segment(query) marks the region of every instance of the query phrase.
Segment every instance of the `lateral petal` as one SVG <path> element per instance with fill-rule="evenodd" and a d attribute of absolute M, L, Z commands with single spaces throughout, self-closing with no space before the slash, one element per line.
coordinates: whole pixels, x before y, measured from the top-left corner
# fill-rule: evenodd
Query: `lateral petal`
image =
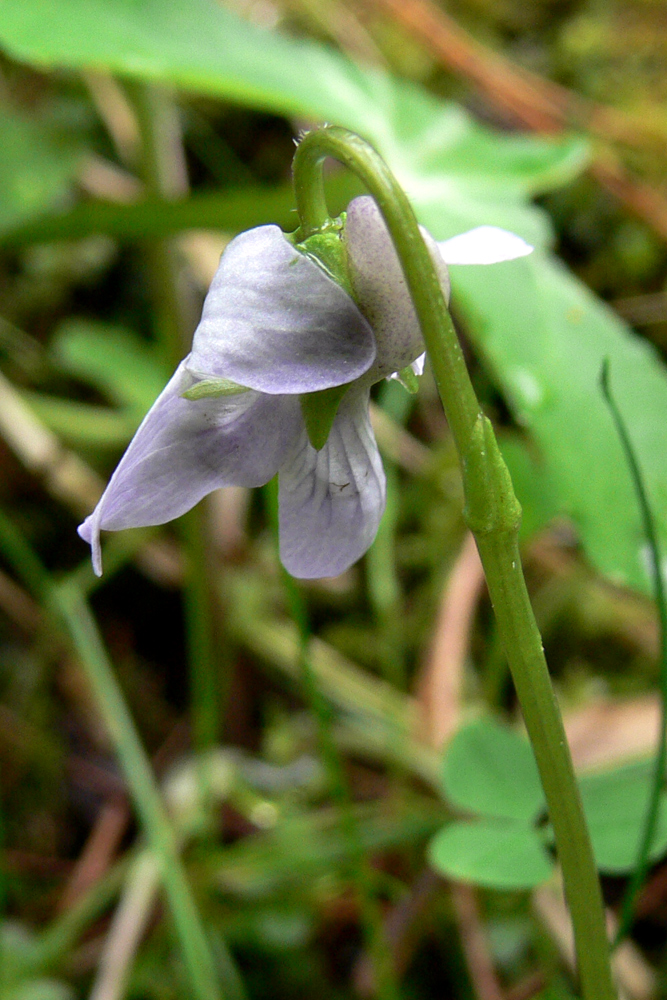
<path fill-rule="evenodd" d="M 313 448 L 304 429 L 280 470 L 279 481 L 280 560 L 293 576 L 301 578 L 319 578 L 339 575 L 363 555 L 371 545 L 377 531 L 386 501 L 385 476 L 369 418 L 369 389 L 355 386 L 343 398 L 326 444 L 319 452 Z"/>
<path fill-rule="evenodd" d="M 206 298 L 201 321 L 194 335 L 191 367 L 205 374 L 228 378 L 245 386 L 270 394 L 295 394 L 320 390 L 352 381 L 368 369 L 375 357 L 375 342 L 371 328 L 349 295 L 312 260 L 295 249 L 276 225 L 267 225 L 250 230 L 236 237 L 226 248 Z"/>
<path fill-rule="evenodd" d="M 535 249 L 516 234 L 494 226 L 481 226 L 437 244 L 443 259 L 447 265 L 470 264 L 492 264 L 519 258 L 529 254 Z"/>
<path fill-rule="evenodd" d="M 100 529 L 114 530 L 165 523 L 189 510 L 204 496 L 216 488 L 227 485 L 256 486 L 265 484 L 276 472 L 301 429 L 298 397 L 273 397 L 250 390 L 233 396 L 192 400 L 182 399 L 182 393 L 196 384 L 197 378 L 186 368 L 187 358 L 179 367 L 144 419 L 120 462 L 95 510 L 78 529 L 80 536 L 92 545 L 94 572 L 101 575 Z"/>

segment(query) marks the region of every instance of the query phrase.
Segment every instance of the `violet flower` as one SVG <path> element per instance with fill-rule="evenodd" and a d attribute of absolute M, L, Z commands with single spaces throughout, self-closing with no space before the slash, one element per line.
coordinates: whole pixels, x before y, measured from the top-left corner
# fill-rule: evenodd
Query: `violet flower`
<path fill-rule="evenodd" d="M 374 200 L 360 196 L 349 205 L 343 239 L 354 300 L 318 262 L 292 245 L 276 225 L 261 226 L 239 235 L 226 248 L 206 299 L 191 350 L 142 422 L 95 509 L 78 530 L 91 547 L 95 573 L 101 575 L 100 531 L 161 524 L 186 512 L 213 489 L 229 485 L 262 486 L 278 472 L 280 553 L 283 564 L 295 577 L 312 578 L 339 575 L 365 553 L 373 541 L 385 504 L 385 476 L 369 418 L 370 386 L 407 368 L 422 373 L 424 344 L 395 250 Z M 516 235 L 491 227 L 483 227 L 438 244 L 423 230 L 447 300 L 450 291 L 447 264 L 497 262 L 525 255 L 533 249 Z M 301 395 L 346 386 L 325 444 L 318 450 L 310 443 L 302 411 Z"/>

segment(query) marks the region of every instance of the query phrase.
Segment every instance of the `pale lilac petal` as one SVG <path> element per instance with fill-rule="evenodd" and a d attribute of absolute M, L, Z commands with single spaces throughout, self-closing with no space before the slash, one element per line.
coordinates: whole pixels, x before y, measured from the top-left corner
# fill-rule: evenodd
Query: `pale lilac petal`
<path fill-rule="evenodd" d="M 468 264 L 491 264 L 516 259 L 530 254 L 535 249 L 516 234 L 494 226 L 481 226 L 437 244 L 444 261 L 449 265 Z"/>
<path fill-rule="evenodd" d="M 292 575 L 301 578 L 316 578 L 340 575 L 366 552 L 375 537 L 385 505 L 385 476 L 369 417 L 369 390 L 355 386 L 343 398 L 326 445 L 318 452 L 312 447 L 304 430 L 280 471 L 279 482 L 280 553 L 283 564 Z"/>
<path fill-rule="evenodd" d="M 407 367 L 425 350 L 418 321 L 392 241 L 376 203 L 370 196 L 353 199 L 348 208 L 345 233 L 351 281 L 360 307 L 371 324 L 376 335 L 377 357 L 364 380 L 371 383 Z M 449 275 L 435 242 L 423 228 L 423 235 L 440 278 L 445 300 L 449 299 Z"/>
<path fill-rule="evenodd" d="M 296 394 L 319 390 L 352 381 L 368 369 L 375 357 L 375 344 L 372 329 L 349 295 L 312 260 L 295 249 L 277 226 L 269 225 L 250 230 L 236 237 L 226 248 L 204 304 L 202 318 L 193 338 L 192 367 L 204 374 L 227 378 L 254 389 L 271 394 Z"/>
<path fill-rule="evenodd" d="M 115 471 L 96 509 L 79 528 L 79 535 L 92 545 L 94 571 L 101 574 L 100 529 L 114 530 L 165 523 L 189 510 L 204 496 L 218 487 L 232 485 L 251 487 L 262 485 L 272 478 L 301 429 L 301 416 L 297 397 L 275 397 L 249 390 L 238 395 L 190 401 L 180 395 L 198 381 L 186 367 L 187 358 L 180 366 L 143 421 Z"/>

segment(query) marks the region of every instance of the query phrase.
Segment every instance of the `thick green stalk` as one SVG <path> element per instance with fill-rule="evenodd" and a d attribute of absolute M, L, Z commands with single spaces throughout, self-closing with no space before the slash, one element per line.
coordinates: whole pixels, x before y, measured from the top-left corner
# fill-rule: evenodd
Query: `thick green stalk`
<path fill-rule="evenodd" d="M 520 508 L 491 426 L 479 407 L 435 270 L 410 203 L 383 160 L 365 141 L 343 129 L 332 127 L 310 132 L 299 145 L 294 159 L 294 182 L 303 238 L 329 224 L 322 177 L 322 162 L 330 155 L 357 173 L 377 202 L 395 246 L 419 321 L 446 416 L 459 453 L 466 501 L 465 516 L 477 542 L 499 628 L 544 787 L 573 924 L 582 992 L 585 1000 L 614 1000 L 616 993 L 612 981 L 601 891 L 579 794 L 560 713 L 552 689 L 542 645 L 525 585 L 518 546 Z"/>

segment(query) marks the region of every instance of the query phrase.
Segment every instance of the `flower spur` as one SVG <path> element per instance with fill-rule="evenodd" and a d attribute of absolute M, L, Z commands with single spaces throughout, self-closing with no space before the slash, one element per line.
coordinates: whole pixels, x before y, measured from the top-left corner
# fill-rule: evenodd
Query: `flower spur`
<path fill-rule="evenodd" d="M 182 515 L 213 489 L 227 485 L 262 486 L 279 473 L 279 525 L 281 561 L 296 578 L 337 576 L 363 555 L 373 541 L 385 504 L 385 476 L 369 418 L 369 395 L 372 384 L 411 367 L 421 373 L 424 346 L 416 316 L 391 239 L 373 198 L 359 197 L 350 204 L 342 237 L 348 282 L 339 283 L 317 259 L 292 244 L 277 226 L 262 226 L 239 235 L 226 248 L 206 299 L 192 348 L 142 422 L 94 511 L 78 529 L 91 546 L 95 573 L 102 574 L 100 531 L 161 524 Z M 447 264 L 497 262 L 523 256 L 533 249 L 516 235 L 491 227 L 482 227 L 438 244 L 422 229 L 447 300 L 450 291 Z M 323 441 L 314 441 L 307 423 L 307 399 L 316 410 L 329 407 L 335 414 Z"/>

